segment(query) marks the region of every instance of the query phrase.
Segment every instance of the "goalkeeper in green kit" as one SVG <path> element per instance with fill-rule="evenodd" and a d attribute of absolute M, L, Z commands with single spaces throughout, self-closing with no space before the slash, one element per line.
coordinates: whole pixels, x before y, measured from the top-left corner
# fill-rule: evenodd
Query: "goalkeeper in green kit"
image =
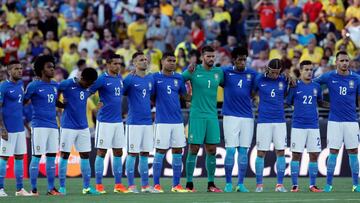
<path fill-rule="evenodd" d="M 214 183 L 214 177 L 216 166 L 216 147 L 220 142 L 220 131 L 217 110 L 217 92 L 219 85 L 223 83 L 223 73 L 222 68 L 214 67 L 215 51 L 211 46 L 205 46 L 201 51 L 202 64 L 196 66 L 195 70 L 186 70 L 183 75 L 185 81 L 190 81 L 192 88 L 192 94 L 190 112 L 189 129 L 188 138 L 189 148 L 186 161 L 186 174 L 187 180 L 186 189 L 190 192 L 196 192 L 193 183 L 193 174 L 196 163 L 197 154 L 201 144 L 205 144 L 206 156 L 206 166 L 208 178 L 208 192 L 222 192 L 222 190 L 216 187 Z"/>

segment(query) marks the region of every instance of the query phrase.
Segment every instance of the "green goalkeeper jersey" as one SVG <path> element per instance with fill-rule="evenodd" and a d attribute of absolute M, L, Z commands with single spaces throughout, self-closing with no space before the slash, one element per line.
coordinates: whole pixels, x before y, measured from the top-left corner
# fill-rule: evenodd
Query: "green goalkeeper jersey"
<path fill-rule="evenodd" d="M 184 76 L 185 81 L 190 80 L 192 88 L 192 94 L 190 112 L 190 118 L 212 119 L 218 119 L 217 110 L 217 92 L 219 85 L 223 83 L 224 76 L 222 69 L 218 67 L 214 67 L 207 71 L 202 65 L 197 65 L 195 71 L 192 73 L 187 70 L 183 73 L 183 78 Z"/>

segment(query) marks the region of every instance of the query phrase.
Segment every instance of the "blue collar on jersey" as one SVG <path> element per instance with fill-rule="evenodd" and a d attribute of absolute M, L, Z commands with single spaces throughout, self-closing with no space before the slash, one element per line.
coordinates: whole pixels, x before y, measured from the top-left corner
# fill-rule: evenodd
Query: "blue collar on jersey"
<path fill-rule="evenodd" d="M 107 71 L 106 70 L 104 73 L 106 76 L 114 77 L 115 76 L 113 76 L 109 75 Z M 118 77 L 121 75 L 119 74 L 118 73 L 115 77 Z"/>
<path fill-rule="evenodd" d="M 238 71 L 234 65 L 233 68 L 232 66 L 233 71 Z M 247 69 L 246 65 L 244 69 L 242 72 L 245 72 Z"/>
<path fill-rule="evenodd" d="M 16 82 L 11 81 L 8 79 L 5 80 L 10 83 L 17 84 L 21 81 L 21 79 Z"/>
<path fill-rule="evenodd" d="M 353 71 L 349 70 L 349 75 L 352 75 L 353 73 Z M 338 72 L 339 71 L 335 70 L 335 73 L 338 74 Z"/>
<path fill-rule="evenodd" d="M 158 73 L 164 75 L 163 72 L 164 71 L 161 71 Z M 172 74 L 173 76 L 175 73 L 175 71 L 173 71 Z"/>

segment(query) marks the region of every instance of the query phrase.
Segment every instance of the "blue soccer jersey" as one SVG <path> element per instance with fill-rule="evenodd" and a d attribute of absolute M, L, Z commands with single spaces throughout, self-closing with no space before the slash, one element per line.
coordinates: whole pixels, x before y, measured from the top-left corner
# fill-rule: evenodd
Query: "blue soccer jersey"
<path fill-rule="evenodd" d="M 141 77 L 134 74 L 129 74 L 124 80 L 124 95 L 128 95 L 128 115 L 126 123 L 129 125 L 152 125 L 151 104 L 151 96 L 153 92 L 153 77 L 151 74 L 144 77 Z"/>
<path fill-rule="evenodd" d="M 153 74 L 154 82 L 154 91 L 156 102 L 156 112 L 155 123 L 169 123 L 173 124 L 178 123 L 183 123 L 183 117 L 181 111 L 180 98 L 179 100 L 180 95 L 186 95 L 186 90 L 185 83 L 181 74 L 175 73 L 169 76 L 164 75 L 162 72 L 157 73 Z"/>
<path fill-rule="evenodd" d="M 330 107 L 329 120 L 339 122 L 357 122 L 357 117 L 356 108 L 357 96 L 360 95 L 360 80 L 359 75 L 351 71 L 349 75 L 346 76 L 340 75 L 336 71 L 332 71 L 322 75 L 321 77 L 314 79 L 314 81 L 322 85 L 324 84 L 328 87 L 329 91 L 330 99 Z"/>
<path fill-rule="evenodd" d="M 258 91 L 260 100 L 258 108 L 258 123 L 281 123 L 285 122 L 284 104 L 285 94 L 287 91 L 287 82 L 284 76 L 280 76 L 274 80 L 267 77 L 263 74 L 257 76 L 255 83 Z"/>
<path fill-rule="evenodd" d="M 252 69 L 248 68 L 241 72 L 237 71 L 235 67 L 228 67 L 223 69 L 224 73 L 224 97 L 223 110 L 222 108 L 223 115 L 233 116 L 247 118 L 253 118 L 252 105 L 251 98 L 251 94 L 255 87 L 255 80 L 258 73 Z"/>
<path fill-rule="evenodd" d="M 112 123 L 117 123 L 122 122 L 122 113 L 121 104 L 123 89 L 123 82 L 121 76 L 111 76 L 106 72 L 99 77 L 90 89 L 91 93 L 99 92 L 100 102 L 104 103 L 100 109 L 97 116 L 97 120 L 101 122 Z"/>
<path fill-rule="evenodd" d="M 318 101 L 322 101 L 322 90 L 319 84 L 312 82 L 308 84 L 304 83 L 303 81 L 299 80 L 294 88 L 290 88 L 289 93 L 287 97 L 287 104 L 291 105 L 292 103 L 294 106 L 294 110 L 293 114 L 292 127 L 296 128 L 307 129 L 315 129 L 319 128 L 318 118 L 318 114 L 317 105 Z"/>
<path fill-rule="evenodd" d="M 58 84 L 54 81 L 50 81 L 50 83 L 45 82 L 41 80 L 37 80 L 30 83 L 27 88 L 24 98 L 26 100 L 31 100 L 31 104 L 33 105 L 32 127 L 56 128 L 58 128 L 56 117 L 56 104 L 57 98 Z"/>
<path fill-rule="evenodd" d="M 71 129 L 84 129 L 88 127 L 86 112 L 87 102 L 88 98 L 91 94 L 89 90 L 81 87 L 78 82 L 74 77 L 73 79 L 69 79 L 64 81 L 60 83 L 59 88 L 59 92 L 63 92 L 64 103 L 66 104 L 64 110 L 61 120 L 61 127 Z"/>
<path fill-rule="evenodd" d="M 3 120 L 6 130 L 11 133 L 21 132 L 24 131 L 24 125 L 22 121 L 23 119 L 23 100 L 24 94 L 23 83 L 20 79 L 17 83 L 7 80 L 0 84 L 0 103 L 2 103 L 2 112 Z"/>

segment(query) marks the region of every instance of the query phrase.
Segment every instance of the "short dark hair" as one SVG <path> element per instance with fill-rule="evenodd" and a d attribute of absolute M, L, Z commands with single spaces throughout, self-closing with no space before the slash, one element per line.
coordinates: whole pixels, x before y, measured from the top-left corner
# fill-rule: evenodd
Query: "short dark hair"
<path fill-rule="evenodd" d="M 97 81 L 98 75 L 97 71 L 93 68 L 90 68 L 88 67 L 84 69 L 81 74 L 82 79 L 86 80 L 84 81 L 94 82 L 96 79 Z"/>
<path fill-rule="evenodd" d="M 336 59 L 337 59 L 339 55 L 347 55 L 348 57 L 348 53 L 345 51 L 339 51 L 336 55 Z"/>
<path fill-rule="evenodd" d="M 132 60 L 133 60 L 138 56 L 143 55 L 145 54 L 141 51 L 139 51 L 135 52 L 132 56 Z"/>
<path fill-rule="evenodd" d="M 49 62 L 53 63 L 54 64 L 55 64 L 55 60 L 53 56 L 51 55 L 42 55 L 38 56 L 35 60 L 34 64 L 34 68 L 36 76 L 41 77 L 42 75 L 42 73 L 41 73 L 44 68 L 45 64 Z"/>
<path fill-rule="evenodd" d="M 174 53 L 172 52 L 168 52 L 164 53 L 161 60 L 165 60 L 167 57 L 175 57 Z"/>
<path fill-rule="evenodd" d="M 116 54 L 112 54 L 106 59 L 106 63 L 110 64 L 111 63 L 113 59 L 121 59 L 122 57 L 120 55 Z"/>
<path fill-rule="evenodd" d="M 238 58 L 240 56 L 248 56 L 248 52 L 247 48 L 243 47 L 236 47 L 236 49 L 235 47 L 231 53 L 231 57 L 234 59 Z"/>
<path fill-rule="evenodd" d="M 82 59 L 80 59 L 79 61 L 78 59 L 77 66 L 79 67 L 85 64 L 86 64 L 86 60 Z"/>
<path fill-rule="evenodd" d="M 201 50 L 201 52 L 202 56 L 205 52 L 215 52 L 215 51 L 213 47 L 206 45 L 208 46 L 204 46 Z"/>
<path fill-rule="evenodd" d="M 70 49 L 76 49 L 77 48 L 77 44 L 73 43 L 71 44 L 70 45 Z"/>
<path fill-rule="evenodd" d="M 11 60 L 7 65 L 7 69 L 10 70 L 10 67 L 13 65 L 22 64 L 17 60 Z"/>
<path fill-rule="evenodd" d="M 273 59 L 268 63 L 268 67 L 271 69 L 282 69 L 282 61 L 279 59 Z"/>
<path fill-rule="evenodd" d="M 300 69 L 301 69 L 306 65 L 312 65 L 312 62 L 309 60 L 305 60 L 301 62 L 300 65 Z"/>

